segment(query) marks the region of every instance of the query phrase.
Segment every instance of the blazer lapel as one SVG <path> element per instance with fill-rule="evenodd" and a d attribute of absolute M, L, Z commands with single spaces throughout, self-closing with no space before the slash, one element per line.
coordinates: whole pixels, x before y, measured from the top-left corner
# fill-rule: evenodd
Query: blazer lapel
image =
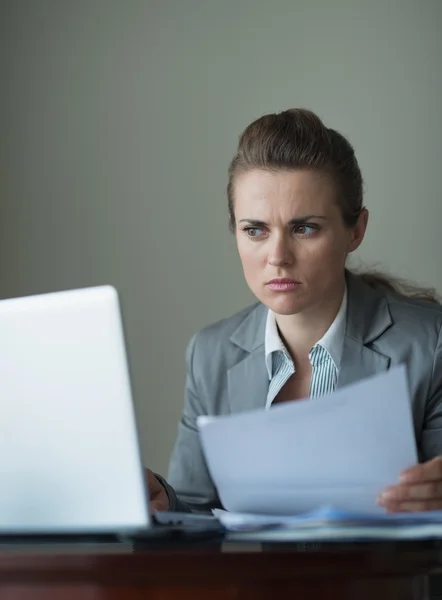
<path fill-rule="evenodd" d="M 228 370 L 228 388 L 230 411 L 236 413 L 265 407 L 269 385 L 269 380 L 265 362 L 265 326 L 267 314 L 267 309 L 262 305 L 258 305 L 246 318 L 229 339 L 235 346 L 239 347 L 244 351 L 243 358 Z"/>
<path fill-rule="evenodd" d="M 346 331 L 340 369 L 337 386 L 341 387 L 378 373 L 388 370 L 390 363 L 389 357 L 377 351 L 372 343 L 379 337 L 393 324 L 385 296 L 366 284 L 359 277 L 347 272 L 348 305 Z"/>
<path fill-rule="evenodd" d="M 264 343 L 261 346 L 253 351 L 240 362 L 228 370 L 228 388 L 230 408 L 231 413 L 241 412 L 265 407 L 269 385 L 268 373 L 265 364 L 265 358 Z"/>
<path fill-rule="evenodd" d="M 353 383 L 370 376 L 388 370 L 390 363 L 390 358 L 371 349 L 363 345 L 360 341 L 346 337 L 344 341 L 344 345 L 337 385 L 338 388 Z"/>

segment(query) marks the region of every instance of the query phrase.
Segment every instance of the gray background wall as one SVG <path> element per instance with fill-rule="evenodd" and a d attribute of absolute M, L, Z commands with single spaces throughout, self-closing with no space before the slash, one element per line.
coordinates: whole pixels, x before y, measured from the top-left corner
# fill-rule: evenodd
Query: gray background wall
<path fill-rule="evenodd" d="M 119 288 L 123 302 L 145 462 L 165 472 L 183 399 L 185 345 L 193 331 L 244 306 L 252 299 L 243 282 L 233 240 L 228 232 L 225 194 L 226 168 L 241 129 L 263 113 L 301 105 L 316 110 L 328 124 L 348 135 L 355 146 L 366 181 L 366 203 L 371 211 L 371 224 L 359 258 L 442 291 L 441 183 L 442 95 L 442 3 L 438 0 L 155 0 L 0 0 L 0 133 L 1 141 L 0 296 L 5 297 L 110 282 Z"/>

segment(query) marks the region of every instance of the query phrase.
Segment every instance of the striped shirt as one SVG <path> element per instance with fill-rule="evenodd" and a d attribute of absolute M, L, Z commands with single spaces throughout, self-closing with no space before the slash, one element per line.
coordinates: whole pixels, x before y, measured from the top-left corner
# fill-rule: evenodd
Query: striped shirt
<path fill-rule="evenodd" d="M 347 308 L 347 290 L 345 290 L 341 306 L 335 319 L 325 334 L 313 347 L 309 353 L 309 359 L 312 366 L 312 373 L 309 398 L 314 398 L 332 393 L 336 387 L 340 366 L 344 340 Z M 287 381 L 296 371 L 294 363 L 279 335 L 274 312 L 268 310 L 265 334 L 265 359 L 270 382 L 266 405 L 269 409 L 277 395 Z"/>

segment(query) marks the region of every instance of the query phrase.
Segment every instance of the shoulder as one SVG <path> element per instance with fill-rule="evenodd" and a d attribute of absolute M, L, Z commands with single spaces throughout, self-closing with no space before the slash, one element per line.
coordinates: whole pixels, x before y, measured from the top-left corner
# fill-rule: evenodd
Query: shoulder
<path fill-rule="evenodd" d="M 392 358 L 396 357 L 399 362 L 407 362 L 411 370 L 414 363 L 421 377 L 427 367 L 430 373 L 434 367 L 434 361 L 438 359 L 442 338 L 442 306 L 433 302 L 420 300 L 393 293 L 386 293 L 385 296 L 391 320 L 391 326 L 374 342 L 377 347 Z"/>
<path fill-rule="evenodd" d="M 434 302 L 427 301 L 392 293 L 386 293 L 386 298 L 391 316 L 395 325 L 404 328 L 411 327 L 415 328 L 418 325 L 421 330 L 431 329 L 439 331 L 442 326 L 442 305 Z"/>
<path fill-rule="evenodd" d="M 420 340 L 424 343 L 429 334 L 431 340 L 437 340 L 442 324 L 442 306 L 438 303 L 415 298 L 390 290 L 383 286 L 374 287 L 368 284 L 359 276 L 349 272 L 347 276 L 348 296 L 349 300 L 348 304 L 347 331 L 350 337 L 354 337 L 368 343 L 374 340 L 381 341 L 391 341 L 402 346 L 413 340 Z"/>
<path fill-rule="evenodd" d="M 195 387 L 198 391 L 198 396 L 212 406 L 211 410 L 216 414 L 222 410 L 226 400 L 227 375 L 230 369 L 244 358 L 247 354 L 243 344 L 237 342 L 251 337 L 260 338 L 262 333 L 261 328 L 256 325 L 264 320 L 267 310 L 262 304 L 257 303 L 242 310 L 229 317 L 216 322 L 198 331 L 192 338 L 188 345 L 186 354 L 187 372 Z"/>
<path fill-rule="evenodd" d="M 252 348 L 257 344 L 264 343 L 264 327 L 267 310 L 260 302 L 243 309 L 231 316 L 216 322 L 200 330 L 194 335 L 189 343 L 186 354 L 186 359 L 188 372 L 192 372 L 196 382 L 201 386 L 208 386 L 212 388 L 223 384 L 228 370 L 247 356 L 247 347 Z"/>
<path fill-rule="evenodd" d="M 222 319 L 203 328 L 196 333 L 190 343 L 200 351 L 211 349 L 212 351 L 216 348 L 222 347 L 229 342 L 232 336 L 244 323 L 252 314 L 258 311 L 266 311 L 266 308 L 259 302 L 245 308 L 226 318 Z"/>

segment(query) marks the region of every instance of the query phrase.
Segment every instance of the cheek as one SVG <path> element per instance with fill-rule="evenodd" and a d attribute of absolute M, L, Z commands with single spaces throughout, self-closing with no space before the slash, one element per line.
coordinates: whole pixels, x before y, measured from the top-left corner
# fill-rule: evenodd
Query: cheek
<path fill-rule="evenodd" d="M 237 241 L 237 245 L 238 251 L 244 272 L 245 273 L 253 277 L 253 274 L 265 266 L 267 261 L 265 252 L 263 247 L 252 243 L 247 240 L 241 239 Z"/>
<path fill-rule="evenodd" d="M 346 258 L 348 254 L 348 242 L 347 237 L 344 232 L 342 236 L 334 237 L 329 241 L 324 249 L 324 255 L 328 263 L 337 263 L 341 264 L 345 263 Z"/>
<path fill-rule="evenodd" d="M 347 255 L 345 241 L 327 238 L 317 240 L 313 243 L 298 244 L 296 255 L 298 264 L 302 265 L 306 268 L 317 273 L 323 273 L 326 278 L 329 273 L 331 277 L 336 269 L 342 270 Z"/>

